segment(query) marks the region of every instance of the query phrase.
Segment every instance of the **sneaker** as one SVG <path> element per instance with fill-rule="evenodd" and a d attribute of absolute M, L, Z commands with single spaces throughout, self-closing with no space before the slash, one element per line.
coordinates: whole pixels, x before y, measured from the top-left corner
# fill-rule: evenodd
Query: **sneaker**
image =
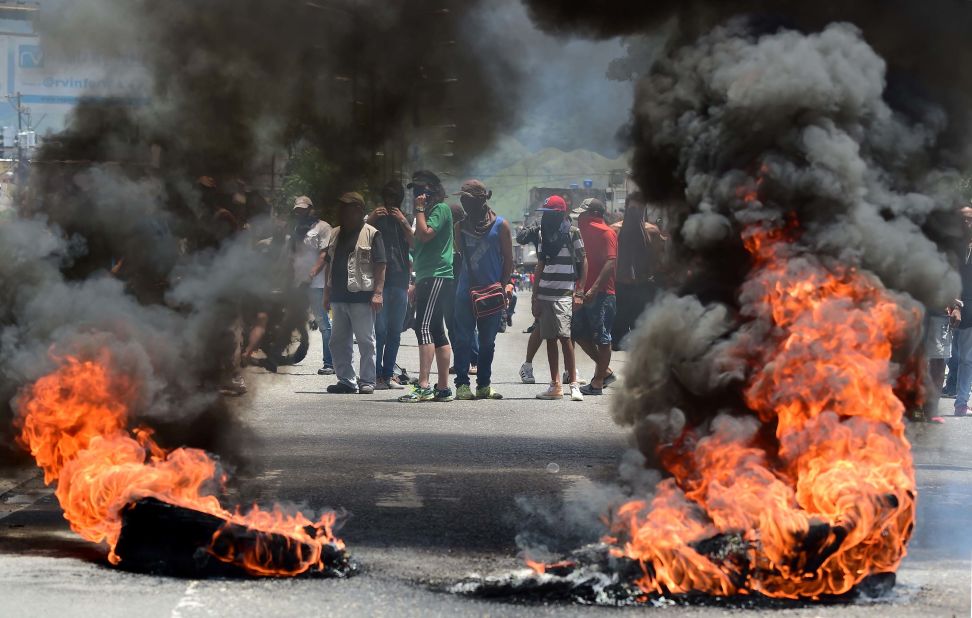
<path fill-rule="evenodd" d="M 220 394 L 228 396 L 242 396 L 248 391 L 243 376 L 239 375 L 234 377 L 220 385 Z"/>
<path fill-rule="evenodd" d="M 614 371 L 612 371 L 608 376 L 604 378 L 603 384 L 603 388 L 606 388 L 612 384 L 614 384 L 618 379 Z"/>
<path fill-rule="evenodd" d="M 431 387 L 422 388 L 416 385 L 412 390 L 412 391 L 399 397 L 397 401 L 404 403 L 413 403 L 433 401 L 435 397 L 435 393 Z"/>
<path fill-rule="evenodd" d="M 528 334 L 533 332 L 535 325 L 531 325 L 531 326 L 526 329 L 525 328 L 522 332 L 525 334 Z"/>
<path fill-rule="evenodd" d="M 478 371 L 478 367 L 475 365 L 471 365 L 468 371 L 469 376 L 470 375 L 477 375 Z"/>
<path fill-rule="evenodd" d="M 434 396 L 434 401 L 439 402 L 449 402 L 454 400 L 454 397 L 452 389 L 448 387 L 440 390 L 436 390 Z"/>
<path fill-rule="evenodd" d="M 956 406 L 953 414 L 957 417 L 963 417 L 967 415 L 969 411 L 968 406 Z"/>
<path fill-rule="evenodd" d="M 537 395 L 536 398 L 543 400 L 559 400 L 563 398 L 563 390 L 561 384 L 557 383 L 551 383 L 546 391 Z"/>
<path fill-rule="evenodd" d="M 361 384 L 358 388 L 358 394 L 373 394 L 376 389 L 374 385 L 368 384 Z"/>
<path fill-rule="evenodd" d="M 327 393 L 334 394 L 354 394 L 358 392 L 358 389 L 347 384 L 343 382 L 338 382 L 337 384 L 329 385 L 326 389 Z"/>
<path fill-rule="evenodd" d="M 534 378 L 532 363 L 524 362 L 521 366 L 519 373 L 521 378 L 521 382 L 527 384 L 535 384 L 535 376 Z"/>
<path fill-rule="evenodd" d="M 570 382 L 570 378 L 567 372 L 565 371 L 562 375 L 562 384 L 569 384 Z M 579 384 L 586 384 L 587 382 L 581 379 L 578 379 L 576 383 Z"/>
<path fill-rule="evenodd" d="M 389 383 L 382 380 L 377 380 L 373 390 L 379 391 L 377 390 L 389 390 L 390 388 Z"/>
<path fill-rule="evenodd" d="M 465 384 L 458 386 L 456 392 L 455 399 L 463 401 L 473 400 L 476 398 L 473 393 L 469 385 Z"/>
<path fill-rule="evenodd" d="M 579 391 L 584 395 L 592 395 L 597 396 L 603 394 L 603 388 L 596 388 L 589 384 L 585 384 L 587 385 L 580 386 Z"/>
<path fill-rule="evenodd" d="M 317 372 L 318 375 L 334 375 L 335 371 L 333 367 L 325 365 L 320 369 Z"/>
<path fill-rule="evenodd" d="M 396 378 L 392 377 L 384 383 L 388 389 L 393 390 L 402 390 L 407 388 L 401 384 Z"/>
<path fill-rule="evenodd" d="M 496 391 L 490 386 L 483 387 L 477 388 L 476 393 L 476 399 L 482 399 L 499 400 L 503 398 L 502 394 L 501 394 Z"/>
<path fill-rule="evenodd" d="M 570 384 L 570 399 L 573 401 L 583 401 L 584 399 L 583 394 L 579 385 L 577 382 L 575 382 Z"/>

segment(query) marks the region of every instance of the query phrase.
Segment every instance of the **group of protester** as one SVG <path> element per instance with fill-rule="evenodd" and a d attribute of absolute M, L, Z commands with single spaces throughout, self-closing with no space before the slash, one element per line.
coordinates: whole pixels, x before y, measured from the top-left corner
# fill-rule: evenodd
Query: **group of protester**
<path fill-rule="evenodd" d="M 502 398 L 491 386 L 491 367 L 496 335 L 507 322 L 510 309 L 507 289 L 513 270 L 512 239 L 508 222 L 494 213 L 487 203 L 491 194 L 480 181 L 465 181 L 459 193 L 462 217 L 455 217 L 437 175 L 419 170 L 407 186 L 413 192 L 415 216 L 411 223 L 402 210 L 405 194 L 400 182 L 390 181 L 381 192 L 382 204 L 366 216 L 365 199 L 357 192 L 346 193 L 339 198 L 338 226 L 332 228 L 320 219 L 304 226 L 303 243 L 317 257 L 309 272 L 311 301 L 324 343 L 322 375 L 336 374 L 337 383 L 327 387 L 328 393 L 369 394 L 377 390 L 406 389 L 394 372 L 410 302 L 415 306 L 414 324 L 420 359 L 417 385 L 399 400 L 409 402 Z M 294 206 L 296 219 L 314 218 L 310 198 L 299 197 Z M 474 353 L 478 367 L 476 392 L 471 391 L 469 374 Z M 455 356 L 456 394 L 447 383 L 454 352 Z M 433 363 L 437 366 L 438 380 L 434 385 L 429 382 Z M 358 349 L 357 371 L 354 362 L 354 343 Z M 451 337 L 446 334 L 447 320 Z"/>
<path fill-rule="evenodd" d="M 336 374 L 337 382 L 327 387 L 328 393 L 369 394 L 376 390 L 405 389 L 394 370 L 410 303 L 414 304 L 414 328 L 419 350 L 418 383 L 398 401 L 415 402 L 503 398 L 491 384 L 496 335 L 510 325 L 516 297 L 512 289 L 523 280 L 532 281 L 535 324 L 520 375 L 523 382 L 534 383 L 532 361 L 542 341 L 546 341 L 551 383 L 537 398 L 583 400 L 584 395 L 598 395 L 617 379 L 610 365 L 618 294 L 628 293 L 625 308 L 646 305 L 654 288 L 657 248 L 664 238 L 656 227 L 644 222 L 645 205 L 638 194 L 629 197 L 624 221 L 610 227 L 605 221 L 605 204 L 590 198 L 573 211 L 578 223 L 574 226 L 565 199 L 552 195 L 543 205 L 539 224 L 519 232 L 517 241 L 537 245 L 538 262 L 534 278 L 514 273 L 511 225 L 488 206 L 492 193 L 480 180 L 467 180 L 460 186 L 458 206 L 449 207 L 440 179 L 430 171 L 417 171 L 408 185 L 413 197 L 414 222 L 401 210 L 406 192 L 399 182 L 387 182 L 381 193 L 382 204 L 366 215 L 365 200 L 353 191 L 340 196 L 337 227 L 316 218 L 309 197 L 296 198 L 294 211 L 306 255 L 312 256 L 310 300 L 323 336 L 324 356 L 320 375 Z M 582 386 L 576 375 L 574 341 L 597 363 L 594 377 Z M 558 354 L 562 352 L 566 371 L 561 379 Z M 455 393 L 448 383 L 450 372 L 455 374 Z M 433 363 L 437 369 L 437 382 L 430 382 Z M 353 356 L 355 341 L 359 357 L 356 370 Z M 633 318 L 623 327 L 630 330 Z"/>
<path fill-rule="evenodd" d="M 666 238 L 658 227 L 645 221 L 646 203 L 639 192 L 627 196 L 623 220 L 610 225 L 605 221 L 606 205 L 596 197 L 587 199 L 571 213 L 577 217 L 577 225 L 573 226 L 566 202 L 561 196 L 554 195 L 545 200 L 539 225 L 522 229 L 516 239 L 521 244 L 535 244 L 538 258 L 536 285 L 533 292 L 533 313 L 537 320 L 532 328 L 525 361 L 520 369 L 521 381 L 534 384 L 533 359 L 545 340 L 551 379 L 547 390 L 536 396 L 541 399 L 558 399 L 567 393 L 573 401 L 581 401 L 585 395 L 599 395 L 618 379 L 610 365 L 612 352 L 618 342 L 630 332 L 636 320 L 658 290 L 660 270 L 664 260 Z M 574 350 L 575 342 L 595 363 L 595 376 L 584 385 L 577 375 Z M 558 346 L 563 355 L 565 372 L 560 376 Z"/>

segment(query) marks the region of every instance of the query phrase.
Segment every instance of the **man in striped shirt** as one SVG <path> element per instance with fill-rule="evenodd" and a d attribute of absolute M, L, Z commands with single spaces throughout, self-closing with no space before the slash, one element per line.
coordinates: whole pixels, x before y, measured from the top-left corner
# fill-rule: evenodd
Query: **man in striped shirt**
<path fill-rule="evenodd" d="M 537 270 L 537 283 L 533 296 L 533 314 L 538 319 L 536 327 L 542 339 L 546 340 L 548 361 L 550 366 L 551 383 L 547 390 L 537 395 L 538 399 L 556 400 L 563 398 L 564 392 L 559 372 L 557 341 L 563 352 L 565 368 L 570 382 L 570 398 L 575 401 L 583 401 L 577 380 L 573 343 L 571 339 L 571 321 L 574 308 L 583 305 L 583 286 L 586 278 L 587 262 L 583 241 L 577 228 L 571 225 L 565 200 L 555 195 L 548 198 L 538 212 L 542 212 Z"/>

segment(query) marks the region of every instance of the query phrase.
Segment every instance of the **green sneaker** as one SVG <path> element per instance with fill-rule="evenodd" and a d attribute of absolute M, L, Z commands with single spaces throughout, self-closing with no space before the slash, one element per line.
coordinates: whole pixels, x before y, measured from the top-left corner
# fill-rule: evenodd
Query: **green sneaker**
<path fill-rule="evenodd" d="M 469 385 L 458 385 L 455 396 L 455 400 L 473 400 L 476 398 L 473 393 Z"/>
<path fill-rule="evenodd" d="M 476 392 L 476 399 L 486 399 L 499 400 L 503 398 L 502 394 L 501 394 L 496 391 L 490 386 L 478 388 Z"/>
<path fill-rule="evenodd" d="M 434 390 L 430 387 L 424 388 L 416 386 L 412 391 L 405 395 L 399 397 L 397 401 L 404 403 L 414 403 L 432 401 L 435 399 L 435 395 Z"/>

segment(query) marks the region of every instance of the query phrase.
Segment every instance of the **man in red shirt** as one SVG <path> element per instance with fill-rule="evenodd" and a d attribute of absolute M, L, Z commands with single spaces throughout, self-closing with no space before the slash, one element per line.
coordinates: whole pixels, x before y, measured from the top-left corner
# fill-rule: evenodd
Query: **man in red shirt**
<path fill-rule="evenodd" d="M 596 364 L 595 376 L 588 384 L 581 387 L 581 392 L 586 395 L 602 395 L 603 389 L 617 379 L 610 367 L 611 353 L 611 333 L 616 312 L 615 281 L 618 242 L 616 233 L 604 222 L 605 204 L 596 198 L 587 198 L 581 206 L 573 211 L 578 217 L 578 225 L 588 257 L 588 267 L 584 287 L 584 306 L 579 310 L 575 310 L 572 323 L 572 338 Z"/>

